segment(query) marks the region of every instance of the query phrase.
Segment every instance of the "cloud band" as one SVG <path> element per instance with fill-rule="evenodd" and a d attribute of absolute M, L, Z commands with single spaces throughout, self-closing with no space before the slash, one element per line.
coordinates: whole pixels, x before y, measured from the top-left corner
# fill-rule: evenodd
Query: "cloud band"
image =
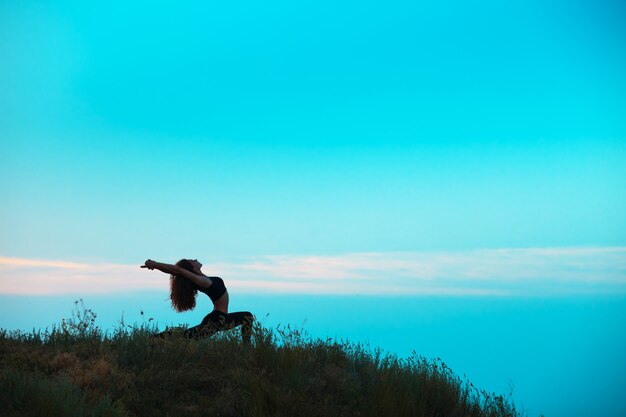
<path fill-rule="evenodd" d="M 551 248 L 503 249 L 448 252 L 419 252 L 359 253 L 328 256 L 266 256 L 235 262 L 216 262 L 204 265 L 205 273 L 224 277 L 231 291 L 242 293 L 354 294 L 407 295 L 522 295 L 590 293 L 626 293 L 626 247 L 609 247 L 605 248 Z M 74 294 L 109 293 L 148 290 L 167 291 L 168 279 L 162 274 L 139 269 L 138 265 L 68 262 L 64 261 L 0 257 L 0 294 Z"/>

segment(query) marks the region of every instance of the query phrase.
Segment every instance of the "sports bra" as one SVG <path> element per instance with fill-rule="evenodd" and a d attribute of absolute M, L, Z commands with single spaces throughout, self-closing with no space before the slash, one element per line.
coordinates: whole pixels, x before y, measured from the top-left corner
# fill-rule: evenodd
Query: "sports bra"
<path fill-rule="evenodd" d="M 211 277 L 212 285 L 207 288 L 198 286 L 198 290 L 208 295 L 211 300 L 214 301 L 218 300 L 226 291 L 226 288 L 223 280 L 219 277 Z"/>

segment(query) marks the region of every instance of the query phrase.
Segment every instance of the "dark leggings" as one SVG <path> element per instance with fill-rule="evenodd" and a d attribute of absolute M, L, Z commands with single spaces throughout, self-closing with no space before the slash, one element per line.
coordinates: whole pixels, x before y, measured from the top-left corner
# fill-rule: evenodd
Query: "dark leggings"
<path fill-rule="evenodd" d="M 220 311 L 215 310 L 205 316 L 200 324 L 189 328 L 184 331 L 183 335 L 187 338 L 196 340 L 202 338 L 208 337 L 218 332 L 232 329 L 241 325 L 241 333 L 244 342 L 249 343 L 252 332 L 252 325 L 255 317 L 249 312 L 238 312 L 226 314 Z M 171 331 L 165 331 L 154 335 L 162 338 L 173 335 Z"/>

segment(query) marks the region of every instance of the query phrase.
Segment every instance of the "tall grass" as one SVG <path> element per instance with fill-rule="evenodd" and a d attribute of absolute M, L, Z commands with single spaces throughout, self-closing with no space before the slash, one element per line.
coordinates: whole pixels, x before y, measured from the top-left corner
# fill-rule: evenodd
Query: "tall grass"
<path fill-rule="evenodd" d="M 251 345 L 243 344 L 236 330 L 198 341 L 174 337 L 166 340 L 151 338 L 156 329 L 150 322 L 131 326 L 122 322 L 112 333 L 104 332 L 95 325 L 96 314 L 78 303 L 72 317 L 51 330 L 23 332 L 0 330 L 0 411 L 2 415 L 53 416 L 360 416 L 520 417 L 510 397 L 488 393 L 459 378 L 440 360 L 428 360 L 415 353 L 407 359 L 345 341 L 315 339 L 300 330 L 287 327 L 271 329 L 255 324 Z"/>

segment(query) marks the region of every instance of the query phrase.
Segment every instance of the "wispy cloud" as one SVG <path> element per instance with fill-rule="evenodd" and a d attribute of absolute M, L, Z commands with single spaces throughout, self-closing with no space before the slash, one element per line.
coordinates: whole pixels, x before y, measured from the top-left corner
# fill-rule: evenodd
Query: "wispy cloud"
<path fill-rule="evenodd" d="M 606 248 L 551 248 L 505 249 L 447 252 L 360 253 L 327 256 L 267 256 L 235 262 L 220 262 L 204 265 L 205 273 L 223 276 L 232 292 L 249 293 L 361 294 L 415 295 L 488 295 L 602 293 L 626 293 L 626 247 L 610 247 Z M 76 294 L 130 291 L 151 289 L 167 291 L 168 280 L 164 274 L 139 269 L 137 265 L 79 263 L 60 261 L 0 257 L 0 294 Z"/>
<path fill-rule="evenodd" d="M 106 263 L 84 263 L 48 260 L 0 257 L 0 294 L 34 294 L 38 295 L 57 294 L 80 294 L 107 293 L 151 289 L 162 289 L 167 288 L 167 280 L 161 280 L 156 276 L 142 273 L 138 266 Z"/>

